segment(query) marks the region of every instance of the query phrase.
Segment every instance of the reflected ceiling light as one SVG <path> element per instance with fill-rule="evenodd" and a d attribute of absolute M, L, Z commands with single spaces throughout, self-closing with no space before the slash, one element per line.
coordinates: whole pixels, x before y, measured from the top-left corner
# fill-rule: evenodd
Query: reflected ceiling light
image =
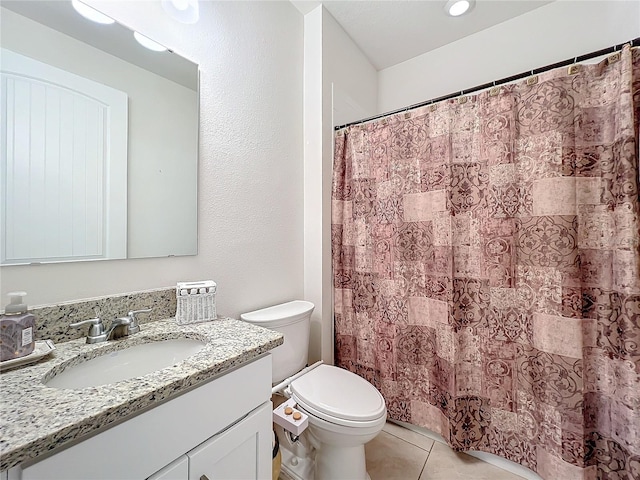
<path fill-rule="evenodd" d="M 199 5 L 198 0 L 162 0 L 161 2 L 164 9 L 170 16 L 181 23 L 192 24 L 196 23 L 199 18 Z"/>
<path fill-rule="evenodd" d="M 134 37 L 141 45 L 150 50 L 158 52 L 166 51 L 167 48 L 156 42 L 143 35 L 136 31 L 134 31 Z"/>
<path fill-rule="evenodd" d="M 75 10 L 81 15 L 87 19 L 97 23 L 104 24 L 113 24 L 115 20 L 104 14 L 98 11 L 84 3 L 78 0 L 72 0 L 72 5 Z"/>
<path fill-rule="evenodd" d="M 464 14 L 470 11 L 474 4 L 476 0 L 449 0 L 445 5 L 445 10 L 448 15 L 456 17 Z"/>

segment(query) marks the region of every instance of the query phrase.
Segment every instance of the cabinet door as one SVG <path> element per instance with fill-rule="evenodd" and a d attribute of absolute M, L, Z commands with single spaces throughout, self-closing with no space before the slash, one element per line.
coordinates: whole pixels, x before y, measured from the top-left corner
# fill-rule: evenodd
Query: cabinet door
<path fill-rule="evenodd" d="M 270 480 L 272 472 L 271 465 L 272 443 L 272 419 L 271 402 L 267 402 L 238 423 L 208 440 L 188 453 L 189 461 L 189 480 Z"/>
<path fill-rule="evenodd" d="M 147 480 L 187 480 L 188 476 L 188 468 L 189 470 L 188 458 L 185 454 L 170 464 L 163 468 L 159 471 L 149 477 Z"/>

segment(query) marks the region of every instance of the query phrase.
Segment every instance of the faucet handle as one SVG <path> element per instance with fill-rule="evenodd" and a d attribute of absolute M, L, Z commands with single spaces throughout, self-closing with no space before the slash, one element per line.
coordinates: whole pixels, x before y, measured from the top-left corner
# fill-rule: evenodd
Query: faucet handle
<path fill-rule="evenodd" d="M 148 313 L 152 311 L 152 308 L 145 308 L 147 309 L 143 309 L 131 311 L 128 312 L 128 316 L 136 318 L 135 317 L 135 315 L 142 313 Z"/>
<path fill-rule="evenodd" d="M 129 311 L 127 315 L 131 320 L 131 325 L 130 323 L 129 330 L 130 334 L 138 333 L 140 329 L 136 315 L 143 313 L 148 313 L 152 311 L 152 308 L 148 308 L 144 309 Z"/>
<path fill-rule="evenodd" d="M 91 324 L 91 329 L 92 327 L 101 325 L 104 326 L 102 321 L 100 318 L 96 317 L 96 318 L 89 319 L 78 322 L 72 323 L 68 326 L 76 328 L 86 324 Z"/>
<path fill-rule="evenodd" d="M 95 343 L 102 340 L 105 335 L 105 330 L 103 322 L 100 318 L 96 317 L 96 318 L 89 319 L 78 322 L 72 323 L 68 326 L 72 327 L 77 328 L 83 325 L 88 324 L 90 325 L 87 337 L 87 343 Z"/>

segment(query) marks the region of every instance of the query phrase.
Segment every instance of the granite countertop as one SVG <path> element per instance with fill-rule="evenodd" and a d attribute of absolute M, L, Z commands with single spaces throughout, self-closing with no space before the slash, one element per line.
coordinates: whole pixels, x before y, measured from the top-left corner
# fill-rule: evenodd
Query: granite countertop
<path fill-rule="evenodd" d="M 247 362 L 283 343 L 283 337 L 280 333 L 233 319 L 225 319 L 189 325 L 178 325 L 173 318 L 142 325 L 140 332 L 124 339 L 89 345 L 84 338 L 59 344 L 51 355 L 31 365 L 0 373 L 0 471 L 13 467 L 54 449 L 58 449 L 84 436 L 101 430 L 157 403 L 177 395 L 230 369 Z M 201 351 L 175 365 L 147 375 L 111 384 L 78 390 L 49 388 L 42 383 L 42 379 L 67 367 L 112 351 L 143 343 L 184 337 L 202 340 L 206 345 Z"/>

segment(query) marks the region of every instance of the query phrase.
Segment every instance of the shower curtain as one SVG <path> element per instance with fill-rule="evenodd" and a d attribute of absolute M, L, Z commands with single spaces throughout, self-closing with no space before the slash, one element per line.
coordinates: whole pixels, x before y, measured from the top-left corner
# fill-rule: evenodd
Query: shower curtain
<path fill-rule="evenodd" d="M 487 451 L 524 465 L 548 480 L 601 479 L 640 479 L 640 249 L 638 182 L 638 134 L 640 110 L 640 51 L 627 47 L 599 64 L 565 67 L 475 95 L 445 101 L 336 132 L 332 202 L 332 237 L 337 364 L 368 379 L 385 396 L 389 418 L 429 428 L 441 434 L 454 449 Z"/>

